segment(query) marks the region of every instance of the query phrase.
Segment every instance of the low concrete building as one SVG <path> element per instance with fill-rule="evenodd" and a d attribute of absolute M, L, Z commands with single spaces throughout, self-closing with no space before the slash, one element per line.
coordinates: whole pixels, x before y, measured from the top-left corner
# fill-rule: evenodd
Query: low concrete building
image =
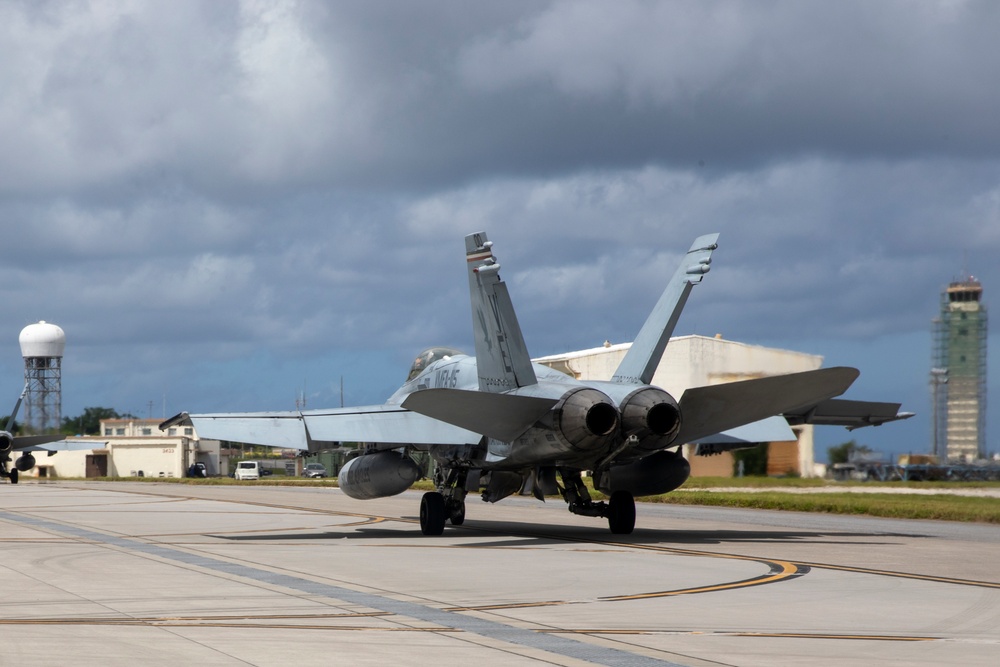
<path fill-rule="evenodd" d="M 219 441 L 198 439 L 192 427 L 172 428 L 162 433 L 158 427 L 160 420 L 128 418 L 101 420 L 101 436 L 88 436 L 73 438 L 77 440 L 94 440 L 96 449 L 89 451 L 61 452 L 50 457 L 40 456 L 36 468 L 27 474 L 39 477 L 183 477 L 194 462 L 204 463 L 210 476 L 224 474 L 228 471 L 228 459 L 222 455 Z"/>
<path fill-rule="evenodd" d="M 687 388 L 818 369 L 822 364 L 822 356 L 747 344 L 716 337 L 690 335 L 671 338 L 651 384 L 661 387 L 678 399 Z M 602 347 L 543 357 L 533 360 L 583 380 L 610 380 L 632 343 L 614 344 L 606 343 Z M 798 440 L 782 443 L 770 443 L 768 454 L 768 474 L 779 475 L 791 473 L 811 477 L 814 469 L 813 425 L 793 426 Z M 693 456 L 693 446 L 685 445 L 684 455 L 691 463 L 693 476 L 729 476 L 733 474 L 733 456 L 729 452 L 712 456 Z"/>

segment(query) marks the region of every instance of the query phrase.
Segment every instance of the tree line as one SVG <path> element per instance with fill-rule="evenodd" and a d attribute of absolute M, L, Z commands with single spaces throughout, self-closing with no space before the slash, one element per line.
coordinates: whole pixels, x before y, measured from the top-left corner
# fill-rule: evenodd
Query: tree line
<path fill-rule="evenodd" d="M 128 413 L 119 413 L 114 408 L 100 407 L 86 407 L 81 415 L 62 418 L 59 433 L 70 436 L 75 435 L 100 435 L 100 421 L 104 419 L 134 419 L 135 415 Z M 16 420 L 11 426 L 6 426 L 10 415 L 0 416 L 0 428 L 5 428 L 14 435 L 22 433 L 22 424 Z"/>

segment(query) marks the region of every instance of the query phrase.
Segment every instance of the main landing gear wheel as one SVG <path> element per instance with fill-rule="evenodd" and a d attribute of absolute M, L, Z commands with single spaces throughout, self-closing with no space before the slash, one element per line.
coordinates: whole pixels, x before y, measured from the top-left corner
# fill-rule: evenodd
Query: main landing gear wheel
<path fill-rule="evenodd" d="M 457 502 L 449 503 L 448 510 L 449 508 L 449 518 L 453 526 L 459 526 L 463 524 L 465 519 L 465 505 L 464 501 L 459 501 Z"/>
<path fill-rule="evenodd" d="M 441 493 L 435 492 L 426 492 L 422 498 L 420 508 L 420 522 L 421 530 L 424 535 L 439 535 L 443 534 L 447 516 L 444 497 Z"/>
<path fill-rule="evenodd" d="M 9 477 L 11 484 L 18 484 L 19 472 L 17 468 L 12 468 L 9 473 Z"/>
<path fill-rule="evenodd" d="M 627 491 L 614 491 L 610 497 L 607 516 L 610 530 L 614 534 L 624 535 L 633 533 L 636 516 L 635 503 L 632 494 Z"/>

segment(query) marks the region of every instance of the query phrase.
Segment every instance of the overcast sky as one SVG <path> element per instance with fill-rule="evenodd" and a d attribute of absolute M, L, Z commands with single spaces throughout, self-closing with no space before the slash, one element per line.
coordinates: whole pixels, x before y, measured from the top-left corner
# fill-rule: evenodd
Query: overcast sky
<path fill-rule="evenodd" d="M 695 235 L 722 232 L 711 275 L 694 291 L 676 334 L 697 333 L 825 355 L 825 365 L 855 365 L 863 372 L 848 398 L 901 401 L 917 418 L 850 434 L 838 428 L 817 429 L 818 450 L 853 437 L 884 452 L 928 451 L 931 327 L 943 286 L 967 271 L 982 280 L 987 304 L 1000 302 L 1000 3 L 949 1 L 629 2 L 172 2 L 0 2 L 0 216 L 5 254 L 1 267 L 0 369 L 11 405 L 23 382 L 18 332 L 38 319 L 58 323 L 68 334 L 63 373 L 63 416 L 101 405 L 152 417 L 191 412 L 294 409 L 300 391 L 311 409 L 339 405 L 341 376 L 346 404 L 381 403 L 402 381 L 415 354 L 433 344 L 472 349 L 463 235 L 483 229 L 491 235 L 533 356 L 630 341 Z M 1000 451 L 1000 321 L 991 337 L 989 449 Z"/>

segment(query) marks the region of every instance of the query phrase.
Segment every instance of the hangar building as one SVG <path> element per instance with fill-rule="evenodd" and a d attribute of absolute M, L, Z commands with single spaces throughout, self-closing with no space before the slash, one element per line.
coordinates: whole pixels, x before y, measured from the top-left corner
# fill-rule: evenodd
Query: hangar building
<path fill-rule="evenodd" d="M 651 384 L 661 387 L 678 399 L 687 388 L 818 369 L 822 363 L 822 356 L 752 345 L 723 339 L 720 334 L 713 338 L 695 335 L 671 338 Z M 583 380 L 609 380 L 632 343 L 613 344 L 606 342 L 602 347 L 537 358 L 535 361 Z M 768 474 L 777 475 L 792 473 L 807 477 L 814 476 L 813 425 L 800 425 L 792 428 L 798 438 L 794 441 L 768 444 Z M 693 456 L 693 446 L 684 445 L 684 455 L 691 462 L 692 476 L 732 476 L 734 457 L 728 452 L 713 456 Z"/>

